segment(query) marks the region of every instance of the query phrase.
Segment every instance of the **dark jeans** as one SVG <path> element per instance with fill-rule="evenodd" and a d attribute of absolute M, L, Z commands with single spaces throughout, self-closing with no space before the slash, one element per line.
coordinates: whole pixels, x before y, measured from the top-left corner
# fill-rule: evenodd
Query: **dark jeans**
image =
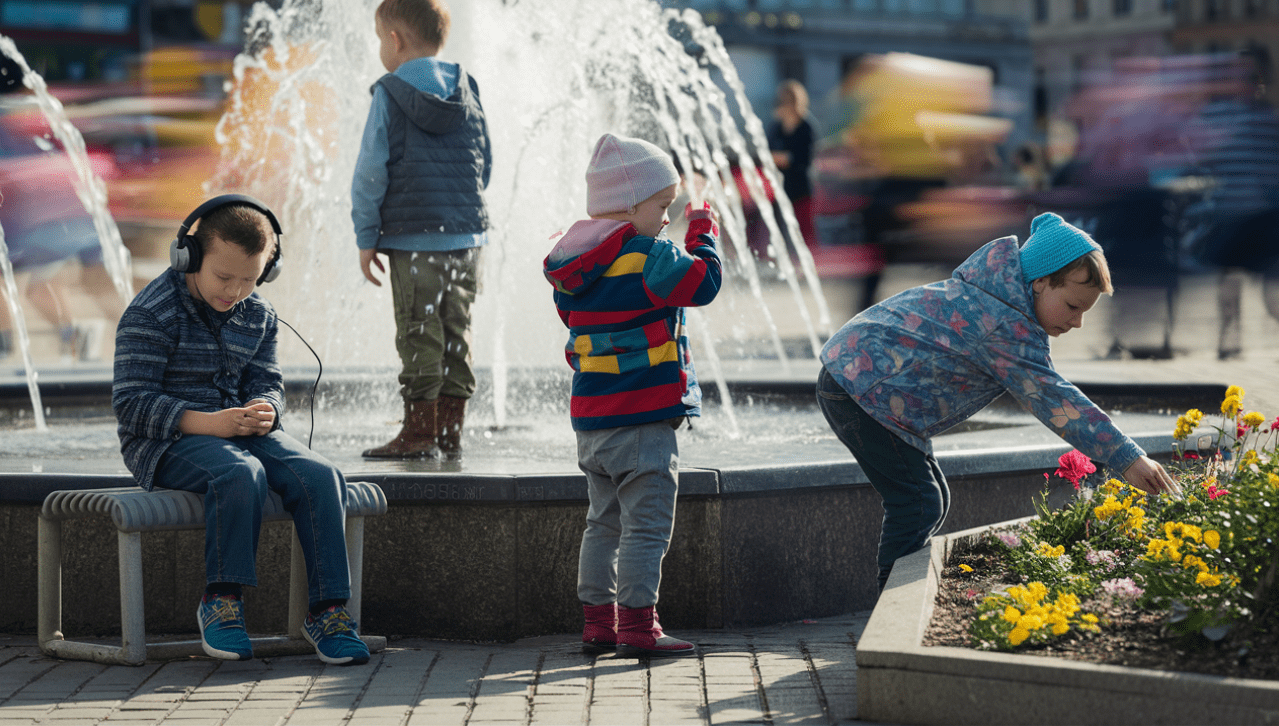
<path fill-rule="evenodd" d="M 350 582 L 344 532 L 346 484 L 340 470 L 280 429 L 267 435 L 224 438 L 202 435 L 184 435 L 165 452 L 158 465 L 156 482 L 165 488 L 190 491 L 204 496 L 206 519 L 205 553 L 207 582 L 230 582 L 256 586 L 256 560 L 263 507 L 270 490 L 280 494 L 285 509 L 291 513 L 307 567 L 309 603 L 350 597 Z"/>
<path fill-rule="evenodd" d="M 883 501 L 884 514 L 878 553 L 878 587 L 882 592 L 896 560 L 923 548 L 940 529 L 950 506 L 950 494 L 945 478 L 934 457 L 912 446 L 868 415 L 823 367 L 817 382 L 817 400 L 827 421 L 839 439 L 852 453 Z"/>

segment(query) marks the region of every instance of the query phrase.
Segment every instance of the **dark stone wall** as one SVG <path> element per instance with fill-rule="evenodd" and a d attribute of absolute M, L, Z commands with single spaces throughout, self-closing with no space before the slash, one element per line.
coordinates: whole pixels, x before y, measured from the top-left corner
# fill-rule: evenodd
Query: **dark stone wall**
<path fill-rule="evenodd" d="M 702 494 L 714 484 L 680 496 L 672 544 L 664 563 L 659 610 L 668 628 L 738 628 L 870 609 L 876 600 L 875 565 L 882 510 L 878 496 L 851 462 L 773 470 L 700 472 L 717 476 L 720 494 Z M 576 596 L 577 556 L 587 508 L 583 498 L 548 501 L 414 502 L 395 498 L 385 516 L 366 518 L 362 627 L 369 634 L 502 641 L 537 635 L 578 632 L 582 612 Z M 64 522 L 63 631 L 69 637 L 119 635 L 117 531 L 105 517 Z M 147 628 L 150 633 L 195 634 L 195 605 L 203 587 L 203 531 L 143 534 Z M 961 473 L 950 478 L 953 505 L 943 531 L 949 532 L 1034 514 L 1033 500 L 1045 489 L 1042 461 L 1009 472 Z M 33 633 L 37 623 L 37 504 L 0 504 L 0 570 L 10 599 L 0 615 L 0 632 Z M 264 524 L 259 547 L 259 587 L 246 589 L 246 618 L 253 633 L 286 631 L 292 532 L 287 522 Z M 1054 477 L 1050 499 L 1059 504 L 1071 494 L 1070 485 Z"/>

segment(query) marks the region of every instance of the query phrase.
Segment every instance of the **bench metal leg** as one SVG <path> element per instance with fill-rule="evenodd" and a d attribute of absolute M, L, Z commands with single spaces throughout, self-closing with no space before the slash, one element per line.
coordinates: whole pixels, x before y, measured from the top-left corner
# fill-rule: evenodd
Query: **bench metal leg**
<path fill-rule="evenodd" d="M 60 641 L 64 638 L 61 629 L 61 603 L 62 521 L 38 517 L 38 638 L 42 651 L 51 641 Z"/>
<path fill-rule="evenodd" d="M 146 661 L 146 650 L 141 533 L 137 532 L 120 532 L 118 535 L 121 597 L 122 653 L 126 663 L 140 665 Z"/>
<path fill-rule="evenodd" d="M 345 532 L 351 593 L 346 607 L 351 617 L 358 625 L 361 619 L 363 551 L 364 531 L 364 517 L 351 517 L 346 520 Z"/>
<path fill-rule="evenodd" d="M 38 523 L 38 637 L 41 650 L 50 656 L 109 664 L 142 665 L 146 659 L 145 622 L 142 598 L 141 535 L 137 533 L 119 533 L 120 586 L 121 590 L 122 646 L 101 645 L 64 640 L 61 630 L 61 603 L 62 521 L 41 518 Z"/>

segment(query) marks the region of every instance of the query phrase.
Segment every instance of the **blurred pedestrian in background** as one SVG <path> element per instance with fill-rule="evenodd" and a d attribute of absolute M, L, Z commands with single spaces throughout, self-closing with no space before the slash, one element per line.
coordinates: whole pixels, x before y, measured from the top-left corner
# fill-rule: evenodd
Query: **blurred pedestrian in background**
<path fill-rule="evenodd" d="M 778 88 L 773 122 L 768 133 L 768 141 L 774 162 L 782 174 L 784 191 L 792 204 L 804 241 L 810 248 L 819 242 L 814 226 L 813 193 L 810 172 L 818 133 L 809 110 L 809 96 L 804 86 L 798 81 L 791 79 L 783 82 Z"/>
<path fill-rule="evenodd" d="M 1203 200 L 1191 210 L 1194 226 L 1189 250 L 1198 264 L 1219 270 L 1219 312 L 1218 359 L 1225 360 L 1242 355 L 1241 295 L 1246 274 L 1262 273 L 1264 295 L 1269 313 L 1279 320 L 1279 117 L 1265 98 L 1265 80 L 1269 72 L 1269 61 L 1262 53 L 1248 52 L 1222 58 L 1217 66 L 1212 96 L 1190 128 L 1193 141 L 1200 149 L 1199 167 L 1210 180 Z"/>

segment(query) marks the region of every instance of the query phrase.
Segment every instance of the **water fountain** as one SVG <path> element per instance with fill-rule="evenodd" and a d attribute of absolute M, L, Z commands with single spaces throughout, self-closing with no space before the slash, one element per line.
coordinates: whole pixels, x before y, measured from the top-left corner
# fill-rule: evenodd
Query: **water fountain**
<path fill-rule="evenodd" d="M 782 280 L 803 339 L 814 354 L 832 326 L 806 247 L 775 242 L 800 239 L 790 202 L 779 195 L 777 218 L 763 184 L 782 189 L 762 135 L 719 37 L 692 12 L 663 11 L 653 0 L 454 1 L 454 30 L 442 56 L 463 64 L 478 80 L 492 135 L 495 166 L 488 198 L 496 220 L 482 264 L 482 290 L 474 311 L 475 356 L 484 378 L 469 418 L 463 462 L 362 462 L 357 452 L 393 433 L 395 354 L 388 288 L 365 285 L 358 269 L 349 214 L 349 185 L 372 82 L 381 74 L 372 19 L 377 0 L 288 0 L 276 11 L 259 2 L 249 17 L 247 51 L 236 59 L 227 112 L 217 128 L 224 161 L 207 192 L 249 192 L 270 204 L 283 224 L 286 273 L 265 291 L 282 315 L 310 339 L 331 375 L 318 399 L 315 446 L 354 479 L 377 481 L 388 494 L 393 511 L 367 526 L 364 618 L 374 632 L 496 639 L 573 630 L 580 615 L 571 594 L 586 496 L 566 411 L 569 371 L 561 356 L 565 334 L 539 270 L 552 233 L 584 215 L 584 170 L 595 139 L 606 130 L 647 137 L 671 147 L 682 168 L 704 176 L 693 192 L 713 202 L 725 228 L 726 285 L 720 299 L 691 318 L 699 373 L 722 399 L 681 443 L 680 513 L 663 586 L 663 620 L 673 627 L 741 625 L 865 609 L 874 597 L 873 554 L 880 507 L 864 476 L 812 407 L 813 359 L 791 361 L 762 289 Z M 937 446 L 955 490 L 956 527 L 1014 517 L 1065 446 L 1022 413 L 993 409 Z M 90 423 L 37 435 L 8 436 L 14 449 L 0 461 L 0 489 L 28 509 L 47 489 L 127 484 L 111 425 Z M 739 378 L 761 368 L 795 384 L 803 399 L 763 405 L 725 384 L 731 364 Z M 747 245 L 741 199 L 731 173 L 734 163 L 745 166 L 746 190 L 762 213 L 775 246 L 769 263 L 759 264 Z M 184 600 L 170 612 L 149 612 L 148 630 L 189 627 Z M 284 336 L 280 351 L 286 365 L 307 366 L 306 349 Z M 1167 421 L 1153 416 L 1142 444 L 1155 451 Z M 1016 504 L 982 509 L 993 489 L 1019 495 Z M 63 613 L 75 627 L 94 627 L 95 611 Z M 295 406 L 287 422 L 296 436 L 306 423 Z M 1001 447 L 992 449 L 986 429 L 1001 431 Z"/>
<path fill-rule="evenodd" d="M 121 298 L 128 302 L 133 296 L 130 256 L 124 245 L 118 228 L 107 207 L 106 187 L 104 181 L 92 170 L 83 137 L 66 116 L 60 101 L 50 94 L 42 77 L 31 69 L 24 57 L 10 38 L 0 35 L 0 55 L 11 59 L 22 73 L 22 84 L 32 91 L 38 106 L 56 140 L 60 142 L 75 173 L 75 193 L 93 219 L 96 232 L 102 246 L 104 264 Z M 38 377 L 30 356 L 30 345 L 8 254 L 0 230 L 0 261 L 3 265 L 6 296 L 22 353 L 37 431 L 47 430 L 37 381 Z"/>

